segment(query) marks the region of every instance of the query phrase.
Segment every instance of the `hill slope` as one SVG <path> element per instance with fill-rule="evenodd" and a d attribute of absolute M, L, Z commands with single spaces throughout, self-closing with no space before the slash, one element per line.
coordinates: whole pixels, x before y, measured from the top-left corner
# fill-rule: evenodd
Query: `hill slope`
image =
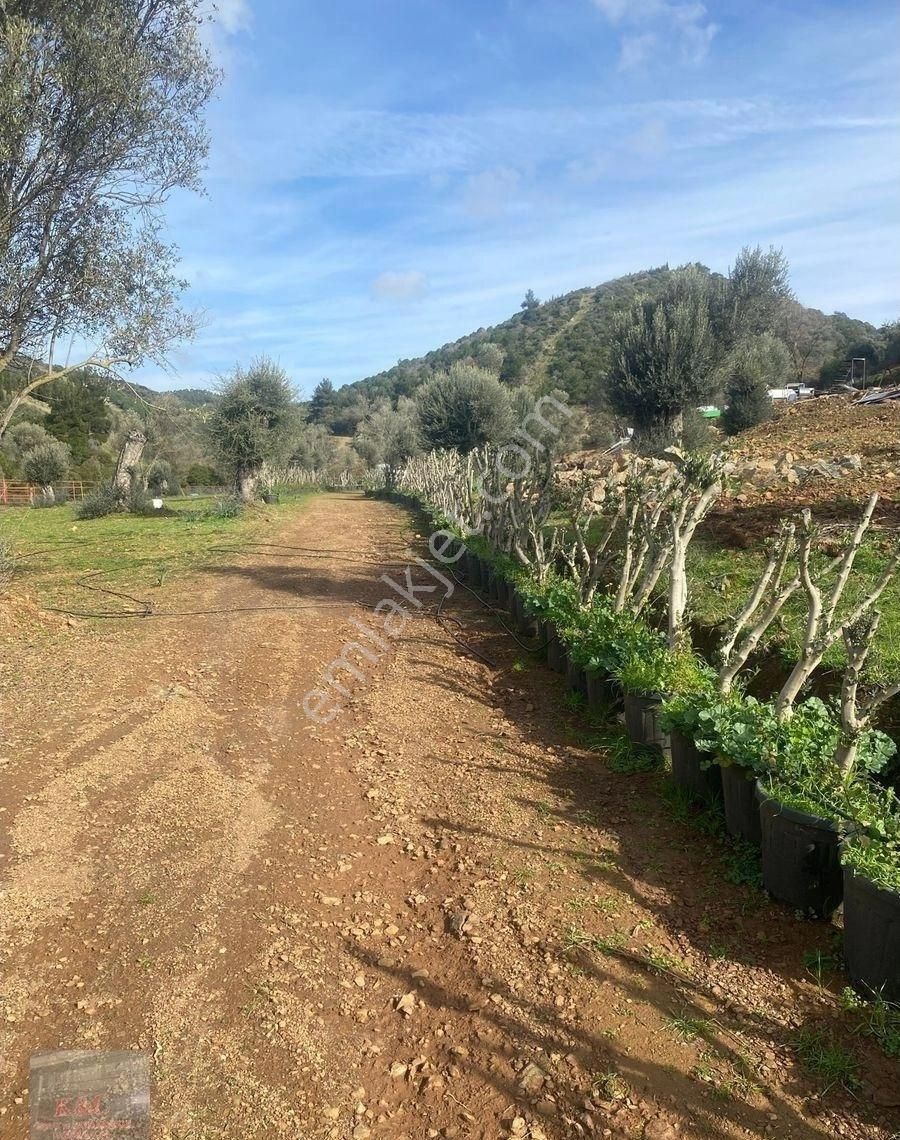
<path fill-rule="evenodd" d="M 499 369 L 501 379 L 512 386 L 526 383 L 536 391 L 562 387 L 575 402 L 590 403 L 599 396 L 600 380 L 607 366 L 613 314 L 637 298 L 659 294 L 671 271 L 667 265 L 610 280 L 598 286 L 580 289 L 523 310 L 496 326 L 481 329 L 415 359 L 403 360 L 390 369 L 343 387 L 338 394 L 340 407 L 348 407 L 360 396 L 375 398 L 408 395 L 434 374 L 466 356 Z M 814 380 L 826 362 L 862 345 L 879 346 L 882 336 L 874 326 L 841 313 L 830 315 L 793 303 L 781 331 L 794 359 L 796 379 Z"/>

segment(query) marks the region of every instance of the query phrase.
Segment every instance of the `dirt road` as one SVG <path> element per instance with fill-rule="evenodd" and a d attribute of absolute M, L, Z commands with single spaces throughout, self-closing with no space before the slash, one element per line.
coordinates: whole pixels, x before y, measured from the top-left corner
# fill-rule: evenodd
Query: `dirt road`
<path fill-rule="evenodd" d="M 830 928 L 801 923 L 753 889 L 729 884 L 719 840 L 699 833 L 660 797 L 657 776 L 616 773 L 586 745 L 590 726 L 564 702 L 564 687 L 459 589 L 443 606 L 463 628 L 434 620 L 438 587 L 355 689 L 340 716 L 319 726 L 303 713 L 303 699 L 388 589 L 380 574 L 395 574 L 424 547 L 400 509 L 352 495 L 315 497 L 269 540 L 204 573 L 159 588 L 156 607 L 201 614 L 129 622 L 57 624 L 10 633 L 4 645 L 0 817 L 0 1139 L 26 1137 L 28 1055 L 53 1048 L 144 1049 L 153 1055 L 154 1135 L 167 1140 L 348 1137 L 684 1137 L 886 1138 L 899 1129 L 897 1071 L 866 1038 L 852 1038 L 862 1081 L 853 1096 L 802 1072 L 795 1044 L 804 1033 L 848 1034 L 834 995 L 841 978 L 813 980 L 807 967 L 811 951 L 829 948 Z"/>

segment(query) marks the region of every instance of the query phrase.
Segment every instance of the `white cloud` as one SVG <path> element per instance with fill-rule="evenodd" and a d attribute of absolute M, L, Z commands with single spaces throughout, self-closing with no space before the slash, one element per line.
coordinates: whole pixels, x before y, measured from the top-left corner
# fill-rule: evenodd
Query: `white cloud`
<path fill-rule="evenodd" d="M 424 274 L 418 271 L 408 271 L 398 272 L 386 271 L 377 276 L 371 285 L 371 294 L 376 300 L 383 301 L 404 302 L 422 299 L 428 290 L 428 283 Z"/>
<path fill-rule="evenodd" d="M 653 55 L 657 46 L 657 36 L 653 33 L 644 33 L 636 35 L 627 35 L 622 37 L 620 48 L 619 68 L 624 71 L 639 67 Z"/>
<path fill-rule="evenodd" d="M 706 55 L 718 28 L 708 17 L 706 6 L 693 0 L 682 2 L 675 0 L 593 0 L 593 4 L 612 25 L 640 29 L 634 33 L 623 34 L 620 52 L 620 69 L 626 70 L 640 66 L 659 50 L 667 50 L 673 39 L 683 60 L 692 64 L 700 63 Z"/>
<path fill-rule="evenodd" d="M 251 11 L 247 0 L 202 0 L 200 7 L 202 22 L 200 28 L 200 38 L 210 52 L 213 58 L 220 67 L 231 64 L 231 54 L 229 48 L 229 39 L 249 30 L 251 22 Z"/>

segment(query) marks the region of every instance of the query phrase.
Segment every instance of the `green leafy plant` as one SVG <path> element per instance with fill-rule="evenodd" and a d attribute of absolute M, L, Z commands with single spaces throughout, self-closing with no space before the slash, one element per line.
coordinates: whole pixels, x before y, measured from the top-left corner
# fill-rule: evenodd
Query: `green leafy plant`
<path fill-rule="evenodd" d="M 662 644 L 661 636 L 653 630 L 639 617 L 629 612 L 616 612 L 609 598 L 596 597 L 590 606 L 573 610 L 569 621 L 562 626 L 562 636 L 571 660 L 584 669 L 607 675 L 615 675 L 626 660 L 633 657 L 640 657 L 642 653 L 654 653 Z"/>
<path fill-rule="evenodd" d="M 882 789 L 870 784 L 867 788 L 859 788 L 851 799 L 851 806 L 860 829 L 848 838 L 842 849 L 842 862 L 857 874 L 866 878 L 879 888 L 900 893 L 900 802 L 892 789 Z"/>

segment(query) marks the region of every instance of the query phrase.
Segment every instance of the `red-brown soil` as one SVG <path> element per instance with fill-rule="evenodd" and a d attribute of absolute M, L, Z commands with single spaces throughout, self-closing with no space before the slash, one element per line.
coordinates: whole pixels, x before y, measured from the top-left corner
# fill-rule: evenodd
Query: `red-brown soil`
<path fill-rule="evenodd" d="M 835 927 L 802 921 L 755 890 L 725 880 L 722 844 L 671 813 L 656 775 L 620 775 L 585 745 L 586 720 L 565 703 L 563 680 L 533 661 L 462 589 L 442 606 L 491 665 L 468 652 L 435 617 L 438 589 L 337 720 L 316 728 L 301 711 L 302 696 L 386 590 L 381 571 L 421 548 L 404 513 L 386 504 L 337 495 L 316 497 L 263 548 L 155 591 L 158 608 L 223 610 L 189 618 L 12 626 L 2 632 L 3 737 L 0 762 L 0 1139 L 27 1136 L 27 1068 L 32 1051 L 60 1048 L 146 1048 L 154 1060 L 154 1135 L 165 1140 L 472 1137 L 760 1138 L 886 1140 L 900 1129 L 898 1070 L 838 1007 L 842 975 L 827 966 L 820 985 L 806 966 L 809 953 L 831 954 Z M 853 1096 L 804 1073 L 793 1043 L 809 1029 L 822 1029 L 860 1059 L 862 1084 Z M 258 611 L 246 607 L 310 605 L 317 608 Z"/>

